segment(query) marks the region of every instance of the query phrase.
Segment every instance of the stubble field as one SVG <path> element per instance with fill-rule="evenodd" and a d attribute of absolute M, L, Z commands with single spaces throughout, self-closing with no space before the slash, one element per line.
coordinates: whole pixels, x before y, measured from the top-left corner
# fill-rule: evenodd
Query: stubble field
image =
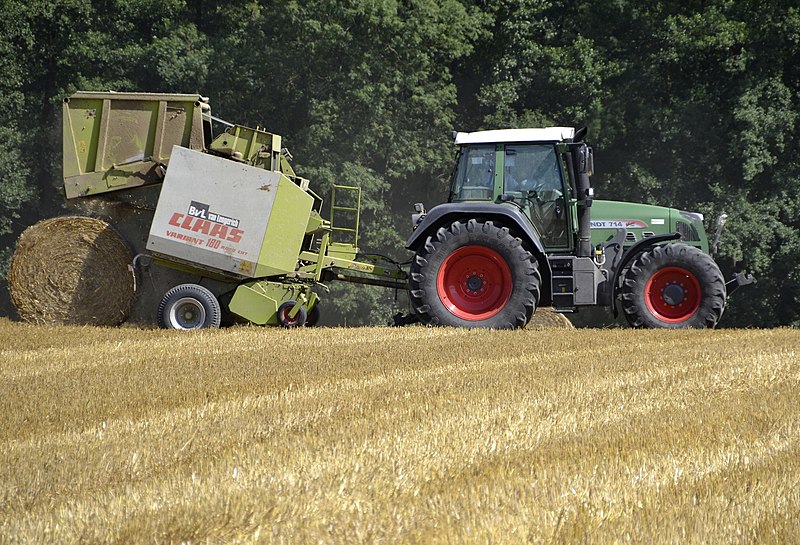
<path fill-rule="evenodd" d="M 0 543 L 800 543 L 800 395 L 799 332 L 792 330 L 716 331 L 553 330 L 473 331 L 425 327 L 279 330 L 246 327 L 190 333 L 149 330 L 27 326 L 0 319 Z"/>

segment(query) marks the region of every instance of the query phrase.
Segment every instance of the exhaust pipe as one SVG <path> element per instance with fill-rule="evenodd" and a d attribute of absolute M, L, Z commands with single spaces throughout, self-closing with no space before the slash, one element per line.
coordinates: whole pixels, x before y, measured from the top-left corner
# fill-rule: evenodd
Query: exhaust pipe
<path fill-rule="evenodd" d="M 712 257 L 716 255 L 722 232 L 728 216 L 724 211 L 718 218 L 717 227 L 714 239 L 709 252 Z"/>
<path fill-rule="evenodd" d="M 578 238 L 576 252 L 577 257 L 592 257 L 591 232 L 591 208 L 594 194 L 589 178 L 593 171 L 593 151 L 584 142 L 573 148 L 572 155 L 576 177 L 576 198 L 584 202 L 578 206 Z"/>

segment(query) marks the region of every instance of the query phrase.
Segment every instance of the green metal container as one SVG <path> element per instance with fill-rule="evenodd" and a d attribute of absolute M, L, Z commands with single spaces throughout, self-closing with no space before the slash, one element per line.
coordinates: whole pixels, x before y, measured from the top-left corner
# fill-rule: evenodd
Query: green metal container
<path fill-rule="evenodd" d="M 169 94 L 90 92 L 77 92 L 63 101 L 63 172 L 65 192 L 68 199 L 77 198 L 159 182 L 163 179 L 164 167 L 168 164 L 173 146 L 177 145 L 196 150 L 203 150 L 210 135 L 210 119 L 204 119 L 203 113 L 211 113 L 207 98 L 194 94 Z"/>

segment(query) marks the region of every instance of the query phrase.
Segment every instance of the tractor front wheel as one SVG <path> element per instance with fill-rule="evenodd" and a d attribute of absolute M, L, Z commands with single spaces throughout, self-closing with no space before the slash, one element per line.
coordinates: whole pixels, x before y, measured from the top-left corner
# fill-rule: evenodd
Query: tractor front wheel
<path fill-rule="evenodd" d="M 677 243 L 656 246 L 639 256 L 626 273 L 623 281 L 621 293 L 622 308 L 628 322 L 635 327 L 662 328 L 713 328 L 718 324 L 724 310 L 726 299 L 726 289 L 724 279 L 718 267 L 711 257 L 697 248 L 683 244 Z"/>
<path fill-rule="evenodd" d="M 541 279 L 536 261 L 524 247 L 520 238 L 513 236 L 507 228 L 495 226 L 493 222 L 471 219 L 465 222 L 455 222 L 447 227 L 440 227 L 418 250 L 412 263 L 409 284 L 412 305 L 421 322 L 436 325 L 508 329 L 526 326 L 539 301 Z"/>

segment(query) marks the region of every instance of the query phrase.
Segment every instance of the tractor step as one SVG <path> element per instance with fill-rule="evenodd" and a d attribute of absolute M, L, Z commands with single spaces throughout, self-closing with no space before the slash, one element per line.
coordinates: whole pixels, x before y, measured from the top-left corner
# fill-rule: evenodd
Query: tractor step
<path fill-rule="evenodd" d="M 550 257 L 549 260 L 552 272 L 552 298 L 553 306 L 560 309 L 565 309 L 575 307 L 575 280 L 573 274 L 573 257 L 568 257 Z"/>
<path fill-rule="evenodd" d="M 597 288 L 604 279 L 600 269 L 591 258 L 586 257 L 566 256 L 561 255 L 548 257 L 552 273 L 552 298 L 553 306 L 560 309 L 568 309 L 583 305 L 590 306 L 597 304 Z"/>

